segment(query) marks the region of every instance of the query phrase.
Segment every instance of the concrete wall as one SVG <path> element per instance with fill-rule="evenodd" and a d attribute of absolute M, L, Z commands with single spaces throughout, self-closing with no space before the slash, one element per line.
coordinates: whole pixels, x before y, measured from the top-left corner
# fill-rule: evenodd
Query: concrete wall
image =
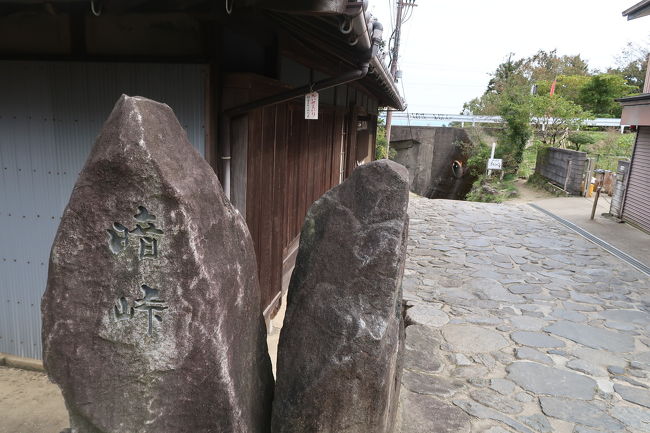
<path fill-rule="evenodd" d="M 398 152 L 394 160 L 405 166 L 409 171 L 412 192 L 430 198 L 463 199 L 471 188 L 474 178 L 467 173 L 466 162 L 461 143 L 472 143 L 466 131 L 460 128 L 436 127 L 415 127 L 393 126 L 391 137 L 391 147 Z M 458 164 L 454 171 L 454 162 Z"/>
<path fill-rule="evenodd" d="M 580 195 L 583 190 L 584 175 L 587 164 L 587 153 L 557 148 L 549 148 L 544 151 L 538 152 L 536 167 L 535 172 L 547 179 L 554 184 L 562 188 L 566 186 L 565 190 L 571 194 L 576 195 Z"/>

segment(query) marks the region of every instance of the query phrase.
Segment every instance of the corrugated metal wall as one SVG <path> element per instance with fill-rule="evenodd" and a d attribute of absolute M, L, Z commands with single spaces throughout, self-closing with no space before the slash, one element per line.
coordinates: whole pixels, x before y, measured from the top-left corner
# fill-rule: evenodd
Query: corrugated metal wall
<path fill-rule="evenodd" d="M 650 232 L 650 126 L 639 127 L 634 151 L 630 168 L 628 173 L 629 177 L 623 210 L 623 219 L 632 223 L 638 226 L 644 230 Z"/>
<path fill-rule="evenodd" d="M 166 103 L 172 107 L 195 147 L 204 155 L 204 93 L 207 70 L 201 65 L 56 62 L 17 62 L 1 61 L 0 66 L 0 352 L 41 359 L 41 340 L 40 299 L 45 288 L 50 249 L 61 216 L 73 186 L 98 133 L 121 93 L 143 96 Z"/>

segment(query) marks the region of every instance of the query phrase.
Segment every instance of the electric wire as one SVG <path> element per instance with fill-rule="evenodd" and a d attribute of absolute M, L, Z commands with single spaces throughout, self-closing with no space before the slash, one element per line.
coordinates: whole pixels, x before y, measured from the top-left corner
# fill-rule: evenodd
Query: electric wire
<path fill-rule="evenodd" d="M 409 133 L 411 137 L 411 140 L 414 141 L 413 132 L 411 124 L 409 110 L 407 104 L 406 108 L 407 120 L 407 124 L 409 129 Z M 406 96 L 403 81 L 404 80 L 400 81 L 401 85 L 403 98 L 406 100 Z"/>

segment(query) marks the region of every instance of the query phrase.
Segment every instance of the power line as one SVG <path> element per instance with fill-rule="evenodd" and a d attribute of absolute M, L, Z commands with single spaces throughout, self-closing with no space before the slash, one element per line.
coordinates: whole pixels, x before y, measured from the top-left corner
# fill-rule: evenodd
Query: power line
<path fill-rule="evenodd" d="M 415 6 L 415 0 L 397 0 L 397 9 L 395 22 L 396 24 L 390 39 L 389 40 L 390 66 L 390 74 L 393 81 L 396 81 L 399 54 L 401 31 L 401 25 L 411 16 L 403 15 L 404 9 L 406 9 L 407 15 L 410 7 L 411 11 L 412 16 L 412 10 Z M 392 111 L 388 111 L 386 119 L 387 159 L 389 158 L 392 115 Z"/>
<path fill-rule="evenodd" d="M 406 108 L 407 118 L 407 122 L 409 130 L 409 133 L 411 137 L 411 140 L 414 141 L 413 132 L 410 119 L 411 117 L 409 112 L 408 105 Z M 402 92 L 404 96 L 405 100 L 406 99 L 406 95 L 403 81 L 401 81 Z M 388 141 L 388 145 L 389 147 L 389 143 Z"/>

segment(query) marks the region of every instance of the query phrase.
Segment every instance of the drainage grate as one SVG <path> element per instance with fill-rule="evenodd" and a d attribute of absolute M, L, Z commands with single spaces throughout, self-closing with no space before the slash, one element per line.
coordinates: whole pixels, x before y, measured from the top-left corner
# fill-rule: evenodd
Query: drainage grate
<path fill-rule="evenodd" d="M 532 203 L 528 203 L 531 207 L 553 218 L 565 226 L 576 232 L 587 239 L 603 248 L 613 255 L 625 261 L 640 271 L 650 276 L 650 267 L 646 265 L 615 247 L 581 228 L 573 223 L 554 214 Z"/>

